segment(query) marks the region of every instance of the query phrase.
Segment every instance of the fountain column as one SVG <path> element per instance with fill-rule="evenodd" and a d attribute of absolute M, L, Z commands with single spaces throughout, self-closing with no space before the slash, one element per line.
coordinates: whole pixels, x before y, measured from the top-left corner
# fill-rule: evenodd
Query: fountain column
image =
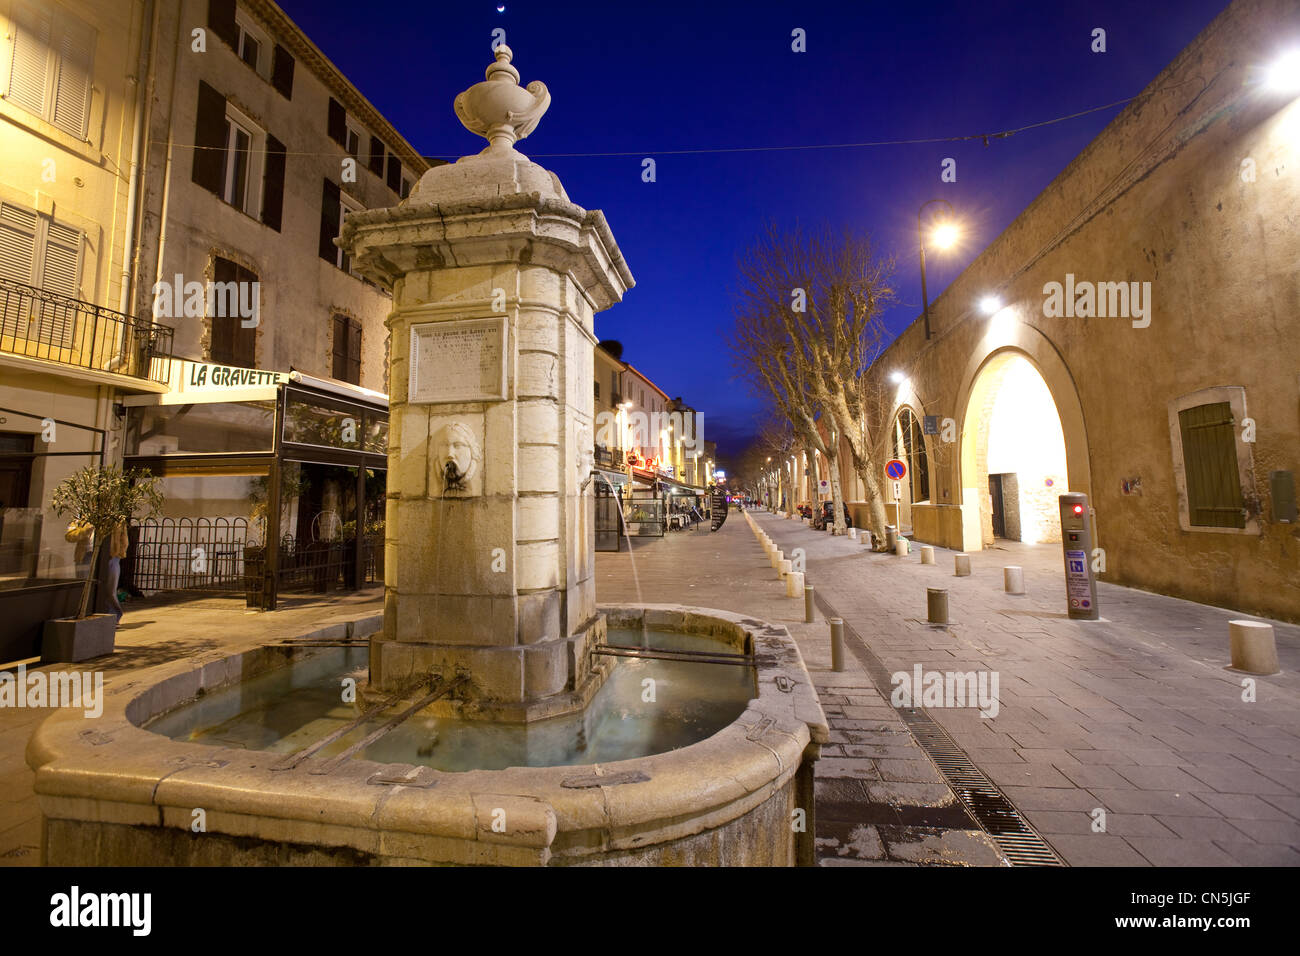
<path fill-rule="evenodd" d="M 340 241 L 358 271 L 392 291 L 388 494 L 386 528 L 384 629 L 370 647 L 370 687 L 382 692 L 412 691 L 435 676 L 469 675 L 474 710 L 503 719 L 532 720 L 583 706 L 599 682 L 588 668 L 587 646 L 605 630 L 595 608 L 593 505 L 589 480 L 592 471 L 594 314 L 618 302 L 634 282 L 602 213 L 572 204 L 557 177 L 514 149 L 514 143 L 532 131 L 551 101 L 542 82 L 520 88 L 511 50 L 501 45 L 485 79 L 456 97 L 454 110 L 465 127 L 489 140 L 483 152 L 429 170 L 400 206 L 349 214 Z"/>

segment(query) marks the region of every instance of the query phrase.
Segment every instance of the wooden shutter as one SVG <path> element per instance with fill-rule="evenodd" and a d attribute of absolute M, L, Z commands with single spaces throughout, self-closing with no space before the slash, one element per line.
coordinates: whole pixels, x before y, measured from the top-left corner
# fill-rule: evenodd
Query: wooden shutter
<path fill-rule="evenodd" d="M 1198 406 L 1181 411 L 1179 415 L 1190 525 L 1206 527 L 1245 528 L 1244 501 L 1241 490 L 1236 451 L 1236 428 L 1229 403 L 1223 402 Z"/>
<path fill-rule="evenodd" d="M 386 153 L 386 148 L 384 143 L 376 136 L 371 135 L 370 150 L 368 168 L 377 175 L 383 175 L 384 171 L 384 161 Z"/>
<path fill-rule="evenodd" d="M 345 380 L 346 368 L 346 333 L 345 316 L 341 314 L 333 314 L 331 325 L 331 347 L 332 363 L 331 376 L 337 380 Z"/>
<path fill-rule="evenodd" d="M 346 113 L 343 106 L 331 96 L 329 100 L 327 129 L 329 137 L 341 145 L 346 146 L 347 129 L 346 122 Z"/>
<path fill-rule="evenodd" d="M 348 354 L 347 377 L 343 380 L 355 385 L 360 385 L 361 345 L 361 326 L 359 320 L 349 318 L 347 322 L 348 328 Z"/>
<path fill-rule="evenodd" d="M 262 208 L 262 222 L 277 231 L 281 231 L 286 163 L 286 146 L 268 133 L 266 149 L 266 164 Z"/>
<path fill-rule="evenodd" d="M 211 316 L 210 321 L 210 342 L 209 355 L 212 362 L 220 364 L 234 364 L 235 347 L 234 330 L 238 323 L 238 317 Z M 219 257 L 214 260 L 212 281 L 216 283 L 237 282 L 237 266 L 231 261 Z"/>
<path fill-rule="evenodd" d="M 238 27 L 236 21 L 236 5 L 235 0 L 209 0 L 208 25 L 223 40 L 233 49 L 237 49 L 238 43 Z"/>
<path fill-rule="evenodd" d="M 319 243 L 319 256 L 332 264 L 338 264 L 338 248 L 333 241 L 339 235 L 340 219 L 340 187 L 326 178 L 323 183 L 321 219 Z"/>
<path fill-rule="evenodd" d="M 28 285 L 33 283 L 32 273 L 35 256 L 35 242 L 37 219 L 36 214 L 9 204 L 0 203 L 0 278 Z M 3 304 L 0 313 L 0 335 L 26 337 L 28 316 L 20 311 L 22 300 L 16 295 L 6 294 L 0 298 Z"/>
<path fill-rule="evenodd" d="M 232 364 L 248 368 L 256 368 L 256 340 L 257 326 L 245 327 L 241 318 L 237 316 L 233 321 L 232 335 L 234 344 Z M 236 266 L 237 281 L 243 287 L 258 281 L 258 275 L 243 267 Z M 257 309 L 260 317 L 260 301 Z"/>
<path fill-rule="evenodd" d="M 287 99 L 292 100 L 292 95 L 295 67 L 295 60 L 289 52 L 279 44 L 275 44 L 273 53 L 272 70 L 272 86 Z"/>
<path fill-rule="evenodd" d="M 40 16 L 24 7 L 14 4 L 10 29 L 13 39 L 10 79 L 6 98 L 37 116 L 44 117 L 51 55 L 51 22 L 49 16 Z"/>
<path fill-rule="evenodd" d="M 400 193 L 401 185 L 401 163 L 398 157 L 390 153 L 387 155 L 387 186 L 396 193 Z"/>
<path fill-rule="evenodd" d="M 226 102 L 225 97 L 200 79 L 194 140 L 195 146 L 192 167 L 192 181 L 219 196 L 223 194 L 223 183 L 226 160 Z"/>
<path fill-rule="evenodd" d="M 70 299 L 80 299 L 79 272 L 81 253 L 81 234 L 78 230 L 47 220 L 45 241 L 42 258 L 42 274 L 38 284 L 45 290 Z M 74 343 L 79 312 L 75 306 L 65 306 L 44 302 L 40 307 L 39 340 L 59 348 L 71 348 Z"/>
<path fill-rule="evenodd" d="M 91 97 L 92 60 L 95 36 L 94 29 L 65 17 L 59 43 L 53 95 L 52 123 L 78 139 L 85 138 Z"/>

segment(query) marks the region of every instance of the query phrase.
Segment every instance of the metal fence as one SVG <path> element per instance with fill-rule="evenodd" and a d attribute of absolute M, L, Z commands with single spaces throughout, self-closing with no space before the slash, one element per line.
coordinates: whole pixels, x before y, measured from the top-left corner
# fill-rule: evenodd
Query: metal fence
<path fill-rule="evenodd" d="M 175 590 L 238 591 L 244 588 L 244 556 L 248 534 L 248 520 L 242 517 L 190 518 L 148 520 L 132 530 L 133 545 L 122 579 L 123 586 L 132 586 L 144 592 Z"/>
<path fill-rule="evenodd" d="M 169 362 L 153 360 L 171 358 L 173 330 L 145 318 L 138 318 L 0 277 L 0 351 L 98 371 L 103 371 L 166 382 Z"/>

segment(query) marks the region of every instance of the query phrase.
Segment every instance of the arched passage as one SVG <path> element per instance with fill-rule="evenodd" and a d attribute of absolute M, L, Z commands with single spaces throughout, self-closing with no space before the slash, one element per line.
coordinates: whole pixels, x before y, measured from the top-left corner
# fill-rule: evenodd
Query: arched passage
<path fill-rule="evenodd" d="M 998 537 L 1033 544 L 1059 540 L 1058 496 L 1069 489 L 1066 447 L 1060 416 L 1051 392 L 1036 366 L 1021 352 L 1006 349 L 992 356 L 976 377 L 968 399 L 962 436 L 962 486 L 965 523 L 978 519 L 978 547 L 990 547 Z M 968 533 L 965 544 L 968 550 L 975 544 Z"/>

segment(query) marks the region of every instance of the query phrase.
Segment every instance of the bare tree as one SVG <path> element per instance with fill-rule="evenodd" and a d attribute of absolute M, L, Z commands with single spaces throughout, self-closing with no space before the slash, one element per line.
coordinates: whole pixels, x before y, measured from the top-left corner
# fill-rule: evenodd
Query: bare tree
<path fill-rule="evenodd" d="M 752 384 L 771 393 L 780 411 L 789 417 L 801 439 L 824 455 L 829 466 L 837 534 L 844 531 L 842 496 L 836 459 L 842 435 L 867 494 L 868 524 L 882 547 L 886 519 L 881 468 L 889 454 L 891 398 L 886 387 L 866 372 L 883 347 L 884 332 L 879 315 L 894 293 L 887 283 L 893 262 L 876 258 L 868 237 L 850 230 L 835 232 L 827 224 L 812 232 L 798 227 L 784 233 L 770 223 L 741 260 L 732 345 L 739 368 Z M 818 427 L 819 419 L 827 426 L 825 437 Z"/>
<path fill-rule="evenodd" d="M 830 428 L 824 436 L 817 421 L 826 411 L 818 401 L 825 391 L 816 380 L 816 367 L 811 363 L 806 330 L 791 315 L 792 291 L 797 284 L 790 281 L 789 260 L 778 246 L 781 239 L 772 226 L 739 261 L 739 282 L 733 298 L 734 327 L 728 342 L 737 371 L 756 393 L 769 398 L 780 418 L 789 422 L 798 445 L 812 462 L 819 451 L 828 461 L 831 478 L 832 505 L 835 516 L 835 533 L 845 533 L 843 496 L 836 464 L 839 449 Z M 798 481 L 798 469 L 792 469 L 792 485 Z"/>

